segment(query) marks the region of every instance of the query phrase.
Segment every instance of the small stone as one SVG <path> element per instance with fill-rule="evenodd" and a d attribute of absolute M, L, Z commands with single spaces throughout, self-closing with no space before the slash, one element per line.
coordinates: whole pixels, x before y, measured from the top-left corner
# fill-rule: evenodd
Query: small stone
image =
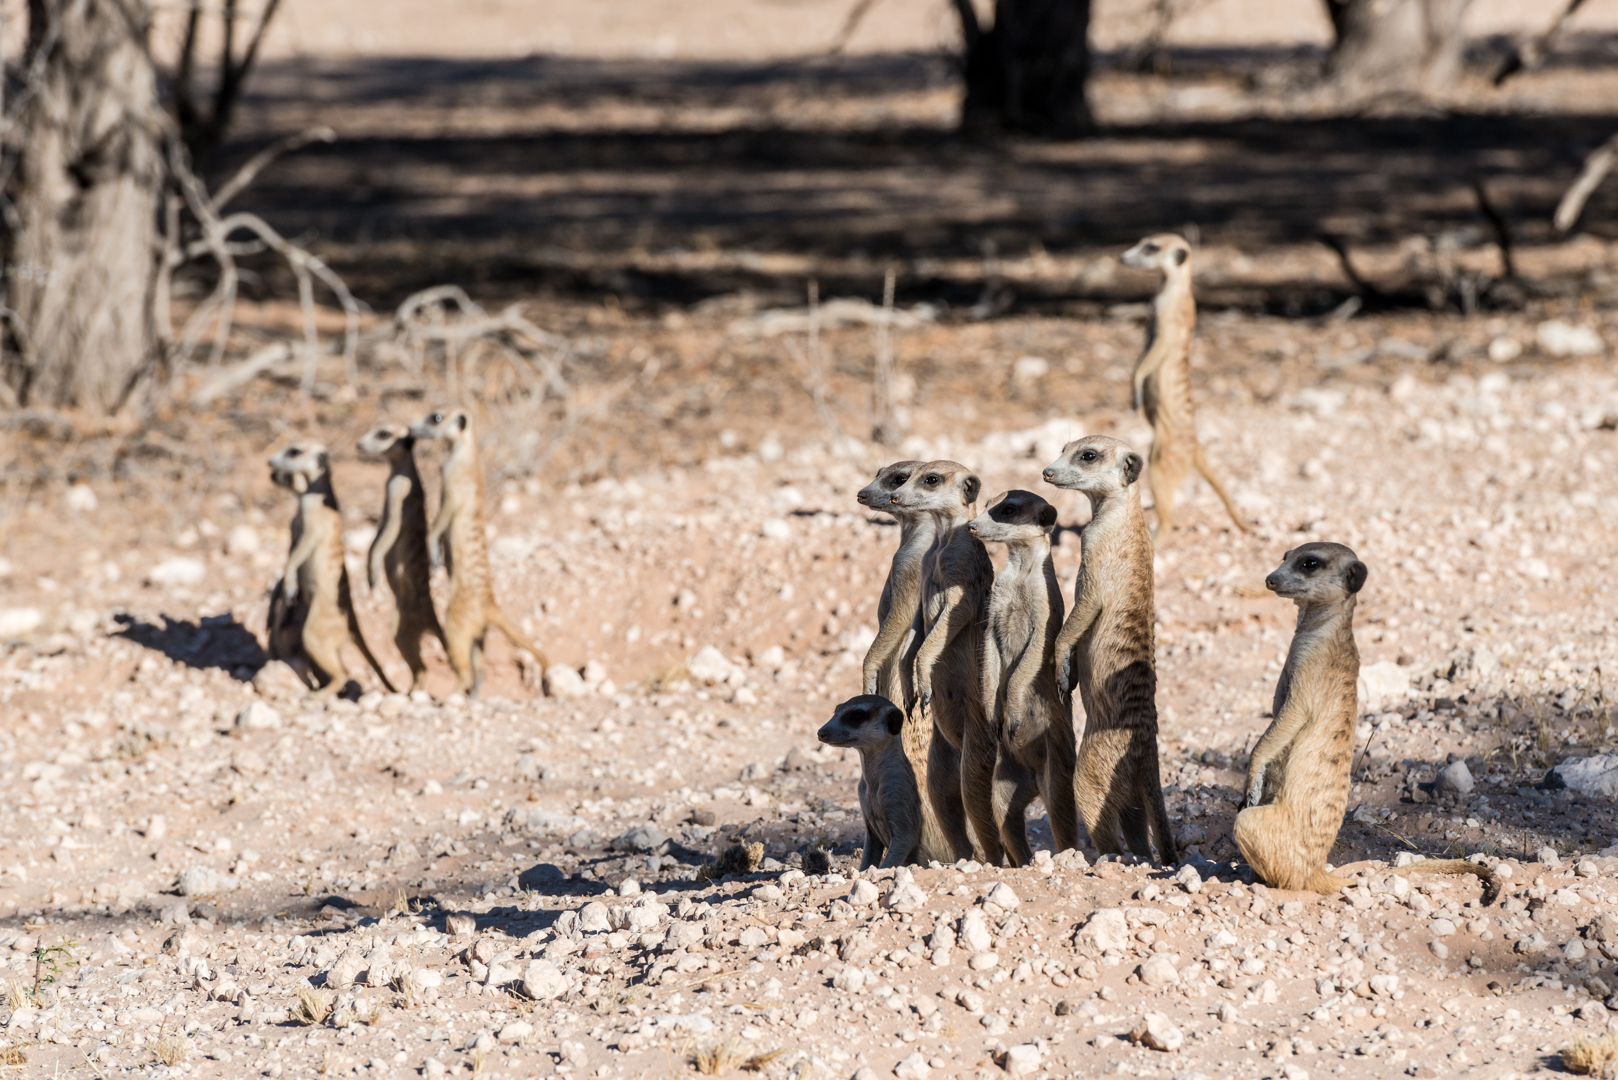
<path fill-rule="evenodd" d="M 709 645 L 703 647 L 686 665 L 687 671 L 693 681 L 700 685 L 714 685 L 728 681 L 735 667 L 716 647 Z"/>
<path fill-rule="evenodd" d="M 973 971 L 984 971 L 994 968 L 999 962 L 998 954 L 992 951 L 976 952 L 970 959 L 969 966 Z"/>
<path fill-rule="evenodd" d="M 1194 866 L 1187 864 L 1178 870 L 1174 879 L 1187 893 L 1194 894 L 1200 893 L 1202 889 L 1202 878 Z"/>
<path fill-rule="evenodd" d="M 454 913 L 447 916 L 445 921 L 446 933 L 452 938 L 472 936 L 476 930 L 476 919 L 471 913 Z"/>
<path fill-rule="evenodd" d="M 231 529 L 226 538 L 225 547 L 227 554 L 234 556 L 253 554 L 260 549 L 261 541 L 258 531 L 250 525 L 238 524 Z"/>
<path fill-rule="evenodd" d="M 536 1001 L 548 1001 L 556 999 L 566 993 L 569 985 L 566 977 L 552 961 L 544 959 L 531 960 L 525 969 L 522 977 L 521 990 L 526 997 Z"/>
<path fill-rule="evenodd" d="M 43 614 L 35 607 L 17 607 L 15 608 L 0 608 L 0 640 L 9 640 L 21 638 L 38 629 L 44 622 Z"/>
<path fill-rule="evenodd" d="M 659 851 L 668 841 L 668 836 L 652 825 L 646 824 L 633 827 L 618 838 L 614 845 L 618 850 L 636 853 L 651 853 Z"/>
<path fill-rule="evenodd" d="M 546 695 L 553 698 L 569 698 L 586 696 L 591 690 L 577 671 L 564 664 L 555 664 L 545 670 L 543 680 L 543 690 Z"/>
<path fill-rule="evenodd" d="M 595 933 L 611 931 L 612 927 L 610 911 L 604 903 L 597 901 L 592 901 L 585 904 L 578 910 L 579 922 L 578 926 L 581 933 Z"/>
<path fill-rule="evenodd" d="M 1078 936 L 1090 938 L 1098 948 L 1104 951 L 1111 949 L 1123 949 L 1129 944 L 1129 935 L 1126 917 L 1122 909 L 1106 908 L 1094 910 Z"/>
<path fill-rule="evenodd" d="M 1559 866 L 1561 861 L 1559 856 L 1555 849 L 1549 846 L 1545 846 L 1538 850 L 1535 857 L 1536 861 L 1540 864 L 1550 867 L 1555 867 Z"/>
<path fill-rule="evenodd" d="M 350 947 L 343 953 L 327 972 L 325 985 L 327 989 L 340 992 L 352 989 L 366 965 L 364 954 L 357 948 Z"/>
<path fill-rule="evenodd" d="M 1428 943 L 1429 950 L 1440 960 L 1447 959 L 1449 952 L 1448 946 L 1442 941 L 1435 940 Z"/>
<path fill-rule="evenodd" d="M 526 1021 L 518 1020 L 509 1023 L 500 1029 L 497 1035 L 497 1041 L 502 1044 L 512 1045 L 521 1043 L 532 1035 L 534 1029 L 532 1024 Z"/>
<path fill-rule="evenodd" d="M 849 965 L 839 971 L 832 979 L 833 988 L 850 993 L 858 993 L 864 986 L 866 982 L 864 969 Z"/>
<path fill-rule="evenodd" d="M 1018 1078 L 1031 1075 L 1039 1071 L 1042 1057 L 1039 1047 L 1032 1043 L 1025 1043 L 1011 1047 L 1006 1051 L 1004 1068 L 1009 1077 Z"/>
<path fill-rule="evenodd" d="M 540 863 L 521 872 L 518 878 L 518 887 L 526 891 L 545 891 L 566 881 L 568 875 L 559 867 L 550 863 Z"/>
<path fill-rule="evenodd" d="M 430 1078 L 440 1078 L 447 1075 L 448 1070 L 446 1065 L 435 1057 L 430 1057 L 423 1063 L 422 1074 Z"/>
<path fill-rule="evenodd" d="M 993 942 L 993 937 L 988 928 L 984 912 L 979 908 L 974 908 L 969 910 L 962 916 L 958 938 L 959 942 L 972 952 L 981 952 L 987 950 Z"/>
<path fill-rule="evenodd" d="M 1605 1024 L 1608 1018 L 1608 1011 L 1605 1005 L 1598 1001 L 1589 1001 L 1580 1006 L 1576 1013 L 1577 1017 L 1582 1021 L 1589 1022 L 1598 1022 Z"/>
<path fill-rule="evenodd" d="M 1004 882 L 998 882 L 988 893 L 984 898 L 985 903 L 993 904 L 1003 911 L 1008 913 L 1015 910 L 1020 905 L 1020 900 L 1012 889 Z"/>
<path fill-rule="evenodd" d="M 1474 785 L 1473 778 L 1463 759 L 1457 760 L 1438 772 L 1435 782 L 1435 790 L 1443 794 L 1463 795 L 1472 792 Z"/>
<path fill-rule="evenodd" d="M 869 1067 L 860 1067 L 852 1076 L 851 1080 L 878 1080 L 877 1075 L 874 1070 Z"/>
<path fill-rule="evenodd" d="M 920 1052 L 912 1052 L 895 1066 L 893 1074 L 901 1080 L 924 1080 L 932 1070 L 927 1061 Z"/>
<path fill-rule="evenodd" d="M 225 875 L 210 867 L 198 864 L 188 867 L 180 873 L 178 884 L 178 890 L 181 896 L 192 897 L 216 894 L 231 889 L 234 883 Z"/>
<path fill-rule="evenodd" d="M 980 1018 L 980 1024 L 988 1035 L 994 1036 L 1005 1034 L 1010 1028 L 1008 1021 L 1002 1016 L 997 1013 L 988 1013 Z"/>
<path fill-rule="evenodd" d="M 208 574 L 205 564 L 195 558 L 176 556 L 163 561 L 149 571 L 146 579 L 149 584 L 161 587 L 184 587 L 197 585 L 203 582 Z"/>
<path fill-rule="evenodd" d="M 1178 984 L 1180 980 L 1179 973 L 1167 956 L 1157 954 L 1144 961 L 1137 969 L 1141 982 L 1148 987 L 1156 988 Z"/>
<path fill-rule="evenodd" d="M 1183 1033 L 1165 1014 L 1158 1012 L 1148 1012 L 1141 1023 L 1130 1035 L 1131 1040 L 1150 1049 L 1166 1052 L 1176 1051 L 1183 1045 L 1184 1039 Z"/>
<path fill-rule="evenodd" d="M 888 894 L 886 905 L 889 909 L 902 913 L 912 913 L 924 907 L 929 895 L 912 881 L 897 882 Z"/>
<path fill-rule="evenodd" d="M 855 882 L 847 895 L 847 902 L 856 907 L 867 907 L 875 903 L 879 896 L 879 891 L 876 885 L 868 880 L 860 879 Z"/>
<path fill-rule="evenodd" d="M 1391 997 L 1398 991 L 1399 981 L 1397 976 L 1390 974 L 1383 973 L 1371 976 L 1368 981 L 1371 991 L 1377 995 Z"/>
<path fill-rule="evenodd" d="M 1457 925 L 1447 917 L 1433 920 L 1429 927 L 1430 932 L 1438 937 L 1446 937 L 1457 933 Z"/>
<path fill-rule="evenodd" d="M 282 717 L 276 709 L 261 701 L 254 701 L 249 703 L 236 713 L 233 723 L 235 729 L 242 732 L 272 730 L 280 728 L 282 724 Z"/>
<path fill-rule="evenodd" d="M 1586 356 L 1600 355 L 1604 350 L 1604 344 L 1598 332 L 1587 326 L 1575 325 L 1559 320 L 1547 320 L 1536 327 L 1536 342 L 1541 350 L 1553 357 Z"/>

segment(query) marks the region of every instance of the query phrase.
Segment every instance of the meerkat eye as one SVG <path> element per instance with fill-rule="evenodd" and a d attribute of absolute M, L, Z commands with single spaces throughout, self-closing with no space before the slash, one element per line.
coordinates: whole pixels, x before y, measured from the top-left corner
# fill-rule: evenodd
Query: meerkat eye
<path fill-rule="evenodd" d="M 909 480 L 910 474 L 906 473 L 896 474 L 892 479 L 892 482 L 895 487 L 901 486 Z"/>
<path fill-rule="evenodd" d="M 1144 253 L 1149 255 L 1157 253 L 1159 250 L 1159 246 L 1153 243 L 1144 244 L 1142 249 Z"/>
<path fill-rule="evenodd" d="M 1310 557 L 1300 561 L 1300 569 L 1307 571 L 1312 571 L 1319 568 L 1320 564 L 1319 560 L 1313 557 Z"/>
<path fill-rule="evenodd" d="M 931 474 L 924 478 L 923 483 L 930 487 L 937 487 L 942 481 L 942 477 L 936 474 Z"/>
<path fill-rule="evenodd" d="M 443 413 L 434 413 L 431 418 L 431 422 L 435 424 L 442 423 L 444 419 Z"/>
<path fill-rule="evenodd" d="M 1093 462 L 1098 459 L 1098 455 L 1096 451 L 1092 450 L 1086 450 L 1080 453 L 1080 460 L 1087 462 Z"/>

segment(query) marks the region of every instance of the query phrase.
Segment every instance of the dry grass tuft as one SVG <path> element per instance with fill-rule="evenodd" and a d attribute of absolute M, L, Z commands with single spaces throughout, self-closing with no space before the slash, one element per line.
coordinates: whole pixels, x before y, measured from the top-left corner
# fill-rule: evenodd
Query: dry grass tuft
<path fill-rule="evenodd" d="M 7 981 L 5 985 L 5 1002 L 13 1011 L 27 1007 L 31 1001 L 25 988 L 21 983 Z"/>
<path fill-rule="evenodd" d="M 309 987 L 299 987 L 297 994 L 297 1002 L 294 1012 L 294 1018 L 304 1025 L 315 1026 L 324 1023 L 331 1013 L 335 997 L 330 992 Z"/>
<path fill-rule="evenodd" d="M 743 1062 L 741 1066 L 744 1071 L 753 1072 L 759 1072 L 784 1055 L 786 1050 L 780 1048 L 753 1055 Z"/>
<path fill-rule="evenodd" d="M 705 864 L 698 869 L 699 880 L 716 880 L 730 874 L 741 875 L 751 874 L 757 870 L 764 857 L 764 845 L 758 841 L 751 843 L 735 843 L 723 850 L 715 863 Z"/>
<path fill-rule="evenodd" d="M 12 1045 L 11 1047 L 0 1048 L 0 1067 L 20 1066 L 27 1063 L 28 1059 L 24 1049 Z"/>
<path fill-rule="evenodd" d="M 738 1048 L 735 1039 L 695 1049 L 690 1056 L 691 1063 L 701 1075 L 718 1076 L 728 1072 L 744 1060 L 742 1052 Z"/>
<path fill-rule="evenodd" d="M 151 1050 L 160 1062 L 167 1066 L 173 1066 L 185 1061 L 189 1048 L 183 1036 L 178 1033 L 169 1033 L 159 1036 L 151 1045 Z"/>
<path fill-rule="evenodd" d="M 1597 1037 L 1582 1037 L 1565 1046 L 1561 1052 L 1561 1057 L 1564 1067 L 1571 1073 L 1604 1077 L 1613 1077 L 1618 1060 L 1618 1036 L 1608 1033 Z"/>

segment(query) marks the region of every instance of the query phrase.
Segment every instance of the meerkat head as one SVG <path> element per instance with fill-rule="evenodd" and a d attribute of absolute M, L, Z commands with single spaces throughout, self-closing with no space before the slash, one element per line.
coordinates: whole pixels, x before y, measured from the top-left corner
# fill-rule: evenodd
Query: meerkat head
<path fill-rule="evenodd" d="M 395 425 L 382 425 L 365 434 L 358 442 L 358 449 L 364 453 L 374 455 L 386 455 L 397 450 L 409 450 L 413 446 L 414 438 L 407 427 Z"/>
<path fill-rule="evenodd" d="M 904 719 L 903 712 L 887 698 L 879 695 L 860 695 L 837 706 L 831 719 L 824 724 L 818 733 L 819 741 L 828 745 L 868 750 L 880 750 L 901 732 Z"/>
<path fill-rule="evenodd" d="M 981 540 L 988 542 L 1019 543 L 1047 537 L 1058 519 L 1056 508 L 1034 493 L 1023 490 L 1011 490 L 996 497 L 987 504 L 985 512 L 968 523 L 969 530 Z"/>
<path fill-rule="evenodd" d="M 1165 233 L 1147 237 L 1121 255 L 1120 260 L 1123 264 L 1132 268 L 1146 270 L 1157 270 L 1167 275 L 1189 270 L 1190 246 L 1185 239 L 1175 234 Z"/>
<path fill-rule="evenodd" d="M 1079 490 L 1091 496 L 1103 497 L 1126 490 L 1137 481 L 1144 466 L 1144 459 L 1127 444 L 1115 438 L 1096 435 L 1075 440 L 1064 446 L 1061 456 L 1043 471 L 1043 479 L 1057 487 Z"/>
<path fill-rule="evenodd" d="M 317 442 L 291 443 L 269 459 L 272 482 L 291 489 L 299 494 L 306 492 L 314 481 L 329 470 L 329 454 L 323 444 Z"/>
<path fill-rule="evenodd" d="M 925 463 L 918 461 L 908 460 L 889 464 L 878 471 L 874 480 L 859 491 L 856 497 L 859 503 L 875 510 L 890 510 L 891 495 L 908 481 L 912 473 Z"/>
<path fill-rule="evenodd" d="M 908 479 L 890 494 L 890 503 L 893 508 L 913 513 L 936 511 L 958 513 L 974 506 L 981 488 L 981 480 L 964 466 L 952 461 L 940 460 L 925 463 L 915 468 Z"/>
<path fill-rule="evenodd" d="M 1266 577 L 1264 585 L 1278 596 L 1295 600 L 1301 604 L 1332 604 L 1354 595 L 1364 586 L 1369 570 L 1351 549 L 1341 544 L 1326 542 L 1310 542 L 1287 552 L 1278 568 Z"/>
<path fill-rule="evenodd" d="M 453 441 L 470 429 L 471 420 L 465 410 L 455 409 L 447 411 L 435 411 L 408 429 L 410 435 L 418 439 L 432 439 L 443 438 Z"/>

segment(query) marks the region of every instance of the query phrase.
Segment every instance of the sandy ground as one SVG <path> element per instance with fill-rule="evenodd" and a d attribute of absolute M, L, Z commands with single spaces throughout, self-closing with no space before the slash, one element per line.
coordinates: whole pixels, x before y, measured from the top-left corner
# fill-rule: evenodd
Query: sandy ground
<path fill-rule="evenodd" d="M 494 645 L 488 698 L 471 703 L 376 693 L 311 710 L 288 668 L 265 664 L 255 642 L 291 508 L 254 465 L 286 434 L 209 439 L 201 415 L 170 451 L 227 455 L 211 473 L 122 464 L 124 480 L 66 478 L 13 500 L 0 600 L 12 643 L 0 664 L 0 805 L 11 824 L 0 850 L 0 943 L 7 1037 L 33 1074 L 362 1075 L 678 1075 L 695 1056 L 772 1075 L 1193 1075 L 1249 1077 L 1532 1074 L 1572 1035 L 1604 1030 L 1608 989 L 1618 828 L 1609 801 L 1533 787 L 1556 761 L 1610 745 L 1612 713 L 1605 699 L 1618 378 L 1604 357 L 1555 359 L 1538 344 L 1544 318 L 1389 317 L 1334 323 L 1211 317 L 1199 346 L 1203 437 L 1258 529 L 1234 533 L 1205 486 L 1187 490 L 1186 525 L 1158 557 L 1163 779 L 1188 862 L 1161 868 L 1062 854 L 1023 871 L 964 866 L 857 877 L 856 763 L 813 739 L 834 703 L 852 693 L 895 528 L 854 504 L 853 492 L 889 456 L 952 456 L 980 471 L 988 492 L 1028 486 L 1071 434 L 1098 430 L 1146 444 L 1141 422 L 1115 406 L 1140 327 L 1126 312 L 1110 320 L 1016 319 L 900 331 L 901 387 L 912 435 L 894 452 L 819 428 L 802 387 L 723 401 L 664 430 L 611 430 L 646 456 L 617 477 L 570 483 L 529 471 L 512 412 L 490 409 L 495 571 L 502 601 L 557 659 L 584 673 L 580 697 L 543 697 L 504 644 Z M 1262 727 L 1293 614 L 1258 585 L 1283 551 L 1309 538 L 1348 542 L 1371 567 L 1357 626 L 1366 665 L 1385 664 L 1359 733 L 1366 746 L 1334 863 L 1359 865 L 1361 885 L 1337 897 L 1281 894 L 1251 883 L 1227 838 L 1248 748 Z M 376 411 L 371 399 L 327 403 L 312 425 L 335 446 L 354 571 L 373 526 L 381 473 L 343 449 Z M 1512 876 L 1499 905 L 1481 909 L 1475 883 L 1400 876 L 1393 860 L 1410 851 L 1474 853 Z M 694 352 L 725 355 L 749 325 L 693 311 L 677 332 Z M 609 352 L 669 347 L 667 319 L 600 325 Z M 701 867 L 735 842 L 763 844 L 761 869 L 705 882 Z M 965 397 L 921 360 L 948 340 L 965 356 L 957 378 L 1000 389 Z M 365 631 L 396 678 L 386 603 L 358 588 Z M 1464 759 L 1477 786 L 1460 797 L 1432 791 L 1436 768 Z M 1125 1037 L 1157 1012 L 1181 1033 L 1154 1051 Z M 311 986 L 334 994 L 324 1023 L 297 1019 Z M 846 356 L 869 339 L 860 328 L 827 333 L 828 350 Z M 1069 590 L 1080 553 L 1065 533 L 1057 566 Z M 834 872 L 803 875 L 803 852 L 824 845 Z M 244 394 L 218 415 L 254 418 L 266 403 Z M 1563 317 L 1610 339 L 1614 325 L 1571 309 Z M 1084 518 L 1068 494 L 1048 490 L 1069 524 Z M 449 672 L 435 650 L 430 691 L 446 692 Z M 832 389 L 849 417 L 856 391 L 842 375 Z M 1050 845 L 1036 804 L 1034 846 Z"/>

